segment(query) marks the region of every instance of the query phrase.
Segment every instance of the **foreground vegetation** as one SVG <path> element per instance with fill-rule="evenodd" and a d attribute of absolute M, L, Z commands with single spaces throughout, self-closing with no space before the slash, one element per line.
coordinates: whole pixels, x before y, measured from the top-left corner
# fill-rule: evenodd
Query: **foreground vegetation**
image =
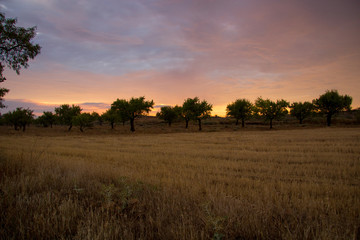
<path fill-rule="evenodd" d="M 323 128 L 295 130 L 187 133 L 120 135 L 67 135 L 37 136 L 31 133 L 20 135 L 0 135 L 0 209 L 0 238 L 5 239 L 299 239 L 351 239 L 359 237 L 360 215 L 360 132 L 358 128 Z"/>

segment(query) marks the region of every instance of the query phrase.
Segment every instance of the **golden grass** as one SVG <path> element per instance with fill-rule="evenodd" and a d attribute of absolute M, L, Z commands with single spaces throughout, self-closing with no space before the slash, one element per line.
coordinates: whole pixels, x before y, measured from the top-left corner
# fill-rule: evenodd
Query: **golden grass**
<path fill-rule="evenodd" d="M 177 133 L 142 135 L 99 135 L 37 136 L 33 134 L 9 135 L 0 135 L 0 187 L 1 191 L 0 238 L 6 239 L 199 239 L 352 239 L 358 236 L 360 224 L 360 128 L 324 128 L 295 130 L 186 133 Z"/>

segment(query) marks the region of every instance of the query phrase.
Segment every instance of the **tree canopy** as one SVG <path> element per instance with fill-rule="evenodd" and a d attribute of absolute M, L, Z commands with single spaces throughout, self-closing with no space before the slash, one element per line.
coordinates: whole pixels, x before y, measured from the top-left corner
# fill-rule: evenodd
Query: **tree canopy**
<path fill-rule="evenodd" d="M 121 118 L 115 109 L 111 108 L 112 109 L 109 109 L 101 115 L 101 118 L 105 121 L 109 122 L 111 126 L 112 129 L 114 129 L 114 124 L 119 121 L 121 120 Z"/>
<path fill-rule="evenodd" d="M 0 108 L 4 108 L 5 106 L 3 103 L 3 98 L 6 94 L 7 92 L 8 94 L 9 90 L 5 88 L 0 88 Z"/>
<path fill-rule="evenodd" d="M 314 109 L 314 105 L 311 103 L 306 101 L 304 102 L 295 102 L 291 104 L 290 109 L 290 114 L 298 119 L 300 124 L 302 124 L 304 119 L 310 116 L 312 113 Z"/>
<path fill-rule="evenodd" d="M 34 59 L 40 52 L 41 47 L 37 44 L 30 43 L 31 41 L 36 35 L 36 27 L 26 28 L 16 26 L 17 19 L 9 18 L 7 19 L 3 13 L 0 13 L 0 83 L 7 79 L 3 76 L 4 67 L 7 66 L 18 74 L 19 74 L 22 67 L 27 68 L 29 59 Z M 8 89 L 0 88 L 0 107 L 5 107 L 1 102 L 3 97 L 8 91 Z"/>
<path fill-rule="evenodd" d="M 19 127 L 22 127 L 23 131 L 25 131 L 27 125 L 30 124 L 33 119 L 34 115 L 33 114 L 33 110 L 20 108 L 17 108 L 17 109 L 11 112 L 9 112 L 3 115 L 4 118 L 6 123 L 13 125 L 15 130 L 19 130 Z"/>
<path fill-rule="evenodd" d="M 60 106 L 55 108 L 55 112 L 61 124 L 67 125 L 69 126 L 68 131 L 70 131 L 73 125 L 73 118 L 80 114 L 81 114 L 82 109 L 78 106 L 74 105 L 74 104 L 71 106 L 67 104 L 64 104 Z"/>
<path fill-rule="evenodd" d="M 171 126 L 172 122 L 179 118 L 181 114 L 182 109 L 181 107 L 176 105 L 177 106 L 171 107 L 172 106 L 167 106 L 161 107 L 161 111 L 156 114 L 156 115 L 158 118 L 163 120 L 168 123 L 169 126 Z"/>
<path fill-rule="evenodd" d="M 265 99 L 265 100 L 260 97 L 255 101 L 255 107 L 254 109 L 257 114 L 261 116 L 266 120 L 270 120 L 270 129 L 272 129 L 273 125 L 273 120 L 276 119 L 276 120 L 280 119 L 285 116 L 288 112 L 287 108 L 290 104 L 288 102 L 282 99 L 275 102 L 269 99 Z"/>
<path fill-rule="evenodd" d="M 43 112 L 43 115 L 42 115 L 37 118 L 37 122 L 38 122 L 44 126 L 45 127 L 51 126 L 49 127 L 53 128 L 52 127 L 56 120 L 56 115 L 51 112 L 47 111 Z"/>
<path fill-rule="evenodd" d="M 93 125 L 93 121 L 96 121 L 96 115 L 88 113 L 82 113 L 73 117 L 72 121 L 75 126 L 79 126 L 80 131 L 83 132 L 85 127 L 91 127 Z"/>
<path fill-rule="evenodd" d="M 182 115 L 186 122 L 186 129 L 188 126 L 188 121 L 192 119 L 198 121 L 199 129 L 200 132 L 202 130 L 201 121 L 203 119 L 210 117 L 212 109 L 212 105 L 206 102 L 208 101 L 204 100 L 202 101 L 197 97 L 193 98 L 189 98 L 184 101 L 182 108 Z"/>
<path fill-rule="evenodd" d="M 226 111 L 228 116 L 234 117 L 236 120 L 236 125 L 238 125 L 238 122 L 241 118 L 242 122 L 242 127 L 246 126 L 245 125 L 245 120 L 249 118 L 251 116 L 253 109 L 251 102 L 246 99 L 237 99 L 236 101 L 228 105 L 227 106 Z"/>
<path fill-rule="evenodd" d="M 123 118 L 125 118 L 130 120 L 130 130 L 134 133 L 135 129 L 134 123 L 135 119 L 146 114 L 150 112 L 153 107 L 154 103 L 153 100 L 149 101 L 145 101 L 145 97 L 143 95 L 142 97 L 136 98 L 132 98 L 128 101 L 124 99 L 118 99 L 112 103 L 111 108 L 117 111 L 123 120 Z"/>
<path fill-rule="evenodd" d="M 341 111 L 346 110 L 351 110 L 352 99 L 353 98 L 347 95 L 340 95 L 337 90 L 333 90 L 329 91 L 329 90 L 322 95 L 317 99 L 313 100 L 313 103 L 316 109 L 327 116 L 327 125 L 330 126 L 331 124 L 331 120 L 333 115 Z"/>

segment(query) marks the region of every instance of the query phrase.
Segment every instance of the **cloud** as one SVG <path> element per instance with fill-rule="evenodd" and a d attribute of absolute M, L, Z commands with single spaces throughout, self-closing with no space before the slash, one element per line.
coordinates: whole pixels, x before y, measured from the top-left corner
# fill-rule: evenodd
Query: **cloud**
<path fill-rule="evenodd" d="M 28 108 L 32 110 L 33 110 L 35 115 L 38 116 L 42 115 L 44 111 L 54 112 L 56 111 L 53 110 L 63 104 L 52 104 L 30 101 L 32 100 L 20 99 L 6 99 L 3 104 L 7 107 L 3 109 L 0 109 L 0 113 L 3 114 L 8 112 L 13 111 L 20 107 L 25 109 Z M 104 103 L 96 103 L 84 102 L 86 103 L 81 103 L 75 104 L 80 106 L 82 110 L 82 112 L 91 112 L 95 111 L 101 113 L 105 111 L 106 109 L 110 108 L 110 104 Z M 68 104 L 72 104 L 74 103 L 68 103 Z"/>
<path fill-rule="evenodd" d="M 6 107 L 7 108 L 0 109 L 0 113 L 3 114 L 8 112 L 13 111 L 20 107 L 25 109 L 28 108 L 32 110 L 34 110 L 34 114 L 38 116 L 43 114 L 42 113 L 45 111 L 55 112 L 54 111 L 55 105 L 50 104 L 46 104 L 38 103 L 28 100 L 22 99 L 5 99 L 4 104 Z"/>
<path fill-rule="evenodd" d="M 8 9 L 4 4 L 0 4 L 0 9 L 3 10 L 7 10 Z"/>
<path fill-rule="evenodd" d="M 7 71 L 8 81 L 4 84 L 11 90 L 7 97 L 14 99 L 30 99 L 36 102 L 111 102 L 118 98 L 143 96 L 156 102 L 170 105 L 181 104 L 185 98 L 198 96 L 217 106 L 223 106 L 237 98 L 245 97 L 253 100 L 260 95 L 272 98 L 285 98 L 296 101 L 316 97 L 327 89 L 335 88 L 354 97 L 354 104 L 360 105 L 360 95 L 355 89 L 359 87 L 360 39 L 360 2 L 349 0 L 340 1 L 332 0 L 309 1 L 289 0 L 272 1 L 264 0 L 251 1 L 167 0 L 128 0 L 120 1 L 110 0 L 105 3 L 97 0 L 81 1 L 62 0 L 42 1 L 8 0 L 3 3 L 8 17 L 18 17 L 19 24 L 29 27 L 36 25 L 41 33 L 35 39 L 42 47 L 41 53 L 19 77 Z"/>

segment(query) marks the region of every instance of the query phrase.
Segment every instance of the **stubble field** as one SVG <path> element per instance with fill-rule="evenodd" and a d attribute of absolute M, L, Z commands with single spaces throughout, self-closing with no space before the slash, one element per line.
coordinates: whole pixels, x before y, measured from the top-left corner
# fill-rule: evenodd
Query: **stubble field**
<path fill-rule="evenodd" d="M 320 128 L 270 131 L 254 131 L 113 135 L 66 135 L 6 134 L 0 135 L 0 239 L 352 239 L 360 237 L 360 128 Z"/>

